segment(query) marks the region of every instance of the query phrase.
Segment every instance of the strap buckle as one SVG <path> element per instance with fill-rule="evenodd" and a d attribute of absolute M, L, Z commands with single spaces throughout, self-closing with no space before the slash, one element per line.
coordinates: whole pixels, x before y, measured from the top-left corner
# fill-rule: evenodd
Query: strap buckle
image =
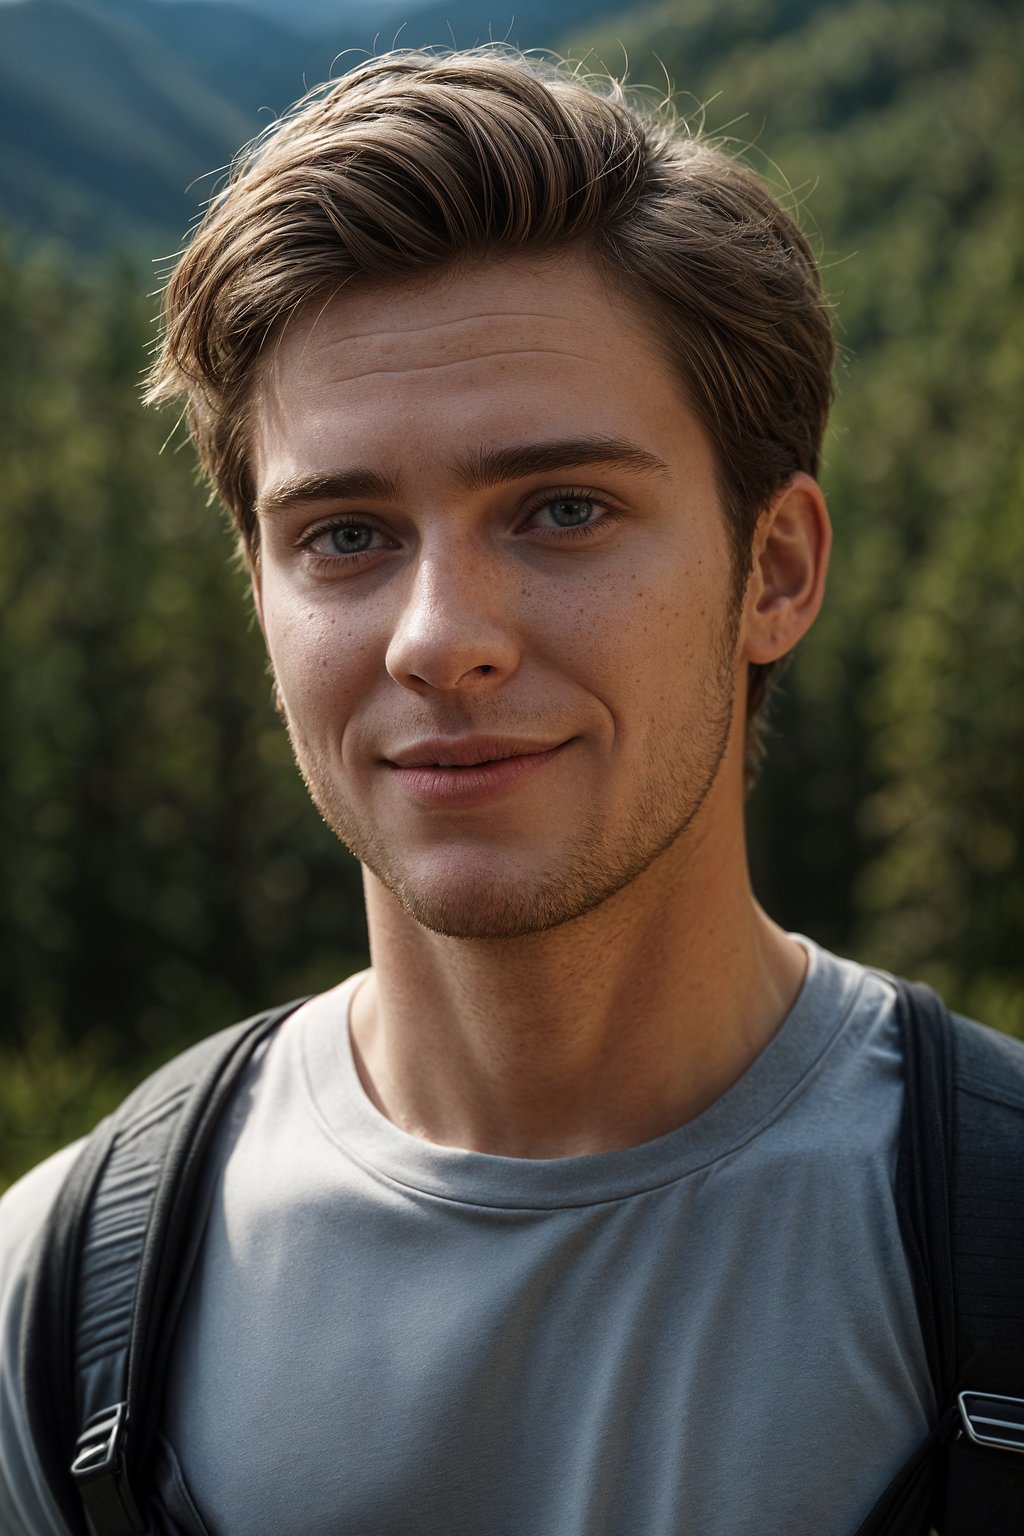
<path fill-rule="evenodd" d="M 969 1438 L 978 1445 L 1024 1453 L 1024 1399 L 974 1392 L 964 1391 L 959 1394 L 958 1401 L 963 1428 Z"/>
<path fill-rule="evenodd" d="M 92 1415 L 87 1421 L 76 1442 L 76 1453 L 70 1469 L 77 1486 L 93 1536 L 136 1536 L 145 1529 L 129 1483 L 125 1466 L 124 1447 L 128 1415 L 128 1403 L 120 1402 Z"/>

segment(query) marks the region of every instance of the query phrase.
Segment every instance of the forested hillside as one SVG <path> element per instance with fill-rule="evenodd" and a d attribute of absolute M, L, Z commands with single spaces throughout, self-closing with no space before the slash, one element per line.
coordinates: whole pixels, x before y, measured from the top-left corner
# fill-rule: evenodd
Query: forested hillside
<path fill-rule="evenodd" d="M 825 475 L 837 533 L 827 611 L 788 674 L 766 773 L 750 807 L 758 888 L 776 916 L 840 949 L 940 983 L 958 1006 L 1024 1035 L 1024 891 L 1021 763 L 1024 756 L 1024 457 L 1019 422 L 1024 370 L 1024 125 L 1018 81 L 1024 29 L 1018 6 L 925 0 L 679 0 L 632 12 L 592 40 L 592 57 L 663 90 L 662 65 L 688 108 L 704 103 L 708 126 L 749 147 L 750 162 L 788 193 L 820 248 L 844 353 Z M 149 271 L 112 255 L 90 273 L 43 252 L 7 256 L 0 270 L 0 442 L 5 473 L 0 481 L 0 831 L 5 876 L 0 885 L 0 1182 L 92 1122 L 110 1097 L 182 1041 L 258 1007 L 324 985 L 360 959 L 364 941 L 356 870 L 307 805 L 271 704 L 260 644 L 219 518 L 195 484 L 188 451 L 158 451 L 174 424 L 141 411 L 136 396 L 154 309 Z"/>

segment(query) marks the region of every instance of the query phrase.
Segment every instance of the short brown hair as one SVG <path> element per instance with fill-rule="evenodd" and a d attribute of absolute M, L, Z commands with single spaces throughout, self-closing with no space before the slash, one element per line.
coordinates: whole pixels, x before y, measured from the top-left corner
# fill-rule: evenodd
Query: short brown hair
<path fill-rule="evenodd" d="M 352 280 L 379 282 L 428 275 L 462 261 L 580 246 L 657 321 L 661 341 L 711 442 L 730 537 L 737 596 L 745 589 L 758 515 L 795 470 L 816 474 L 831 395 L 833 339 L 813 253 L 799 227 L 754 175 L 725 150 L 659 112 L 628 103 L 621 85 L 502 49 L 453 53 L 396 52 L 377 57 L 316 89 L 242 151 L 184 251 L 166 290 L 163 335 L 146 394 L 151 403 L 186 396 L 187 420 L 205 472 L 232 514 L 247 560 L 259 559 L 250 450 L 250 405 L 267 341 L 299 308 Z M 748 693 L 748 772 L 761 756 L 761 716 L 774 664 L 751 666 Z"/>

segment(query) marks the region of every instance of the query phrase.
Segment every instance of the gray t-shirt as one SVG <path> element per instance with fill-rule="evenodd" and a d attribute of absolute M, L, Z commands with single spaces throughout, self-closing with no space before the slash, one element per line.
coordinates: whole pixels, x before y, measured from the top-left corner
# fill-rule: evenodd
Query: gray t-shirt
<path fill-rule="evenodd" d="M 356 977 L 293 1015 L 253 1067 L 222 1131 L 210 1171 L 214 1191 L 208 1229 L 177 1341 L 164 1418 L 161 1529 L 197 1536 L 728 1536 L 851 1536 L 892 1475 L 926 1433 L 935 1407 L 892 1195 L 902 1087 L 891 983 L 808 944 L 812 961 L 804 988 L 781 1030 L 736 1085 L 694 1121 L 659 1139 L 624 1151 L 553 1160 L 506 1159 L 429 1144 L 403 1133 L 377 1112 L 362 1090 L 348 1045 L 347 1012 Z M 20 1304 L 19 1260 L 74 1149 L 29 1175 L 0 1205 L 0 1342 L 7 1353 Z M 0 1377 L 0 1530 L 53 1533 L 6 1370 Z"/>

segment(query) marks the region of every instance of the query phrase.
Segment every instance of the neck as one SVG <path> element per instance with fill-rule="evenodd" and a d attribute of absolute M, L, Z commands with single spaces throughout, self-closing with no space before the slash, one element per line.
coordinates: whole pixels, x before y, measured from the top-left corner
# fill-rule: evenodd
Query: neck
<path fill-rule="evenodd" d="M 698 1115 L 731 1086 L 767 1044 L 793 1004 L 806 972 L 805 951 L 767 918 L 750 891 L 741 829 L 733 849 L 682 847 L 671 849 L 629 886 L 591 912 L 558 928 L 510 941 L 457 940 L 431 933 L 412 920 L 373 875 L 365 876 L 374 974 L 356 995 L 352 1015 L 353 1049 L 364 1088 L 380 1111 L 407 1132 L 433 1142 L 511 1157 L 561 1157 L 629 1147 L 665 1134 Z"/>

